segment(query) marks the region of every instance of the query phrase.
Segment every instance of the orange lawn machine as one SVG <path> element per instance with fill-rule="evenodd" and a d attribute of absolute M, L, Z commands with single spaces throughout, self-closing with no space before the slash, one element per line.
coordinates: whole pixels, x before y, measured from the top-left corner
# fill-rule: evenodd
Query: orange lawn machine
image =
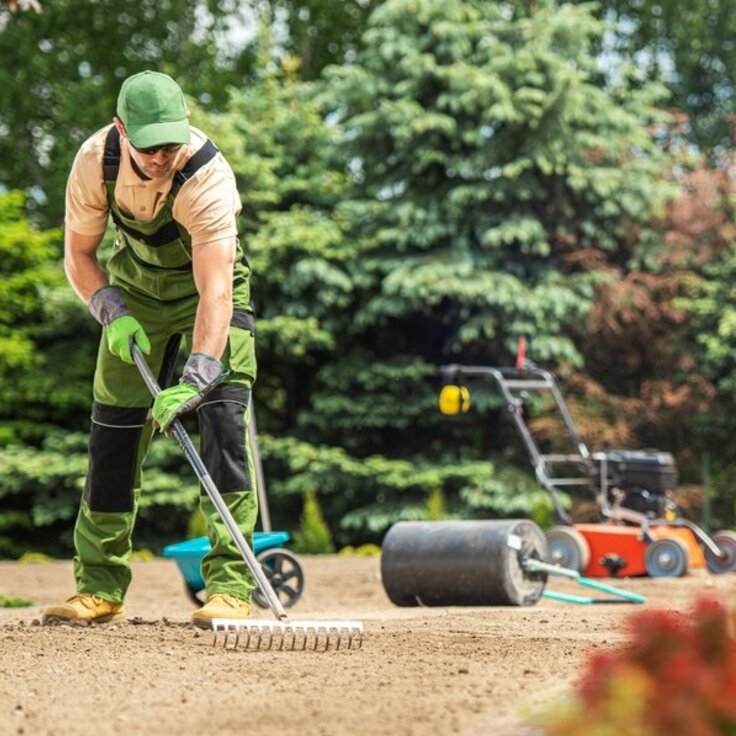
<path fill-rule="evenodd" d="M 453 364 L 442 367 L 443 385 L 439 401 L 440 410 L 446 414 L 465 413 L 470 407 L 469 378 L 491 378 L 497 385 L 503 398 L 505 412 L 515 426 L 526 448 L 538 481 L 550 494 L 557 524 L 546 533 L 551 563 L 575 570 L 588 577 L 629 576 L 673 577 L 684 575 L 689 569 L 705 567 L 716 575 L 736 570 L 736 533 L 722 530 L 711 537 L 695 524 L 678 516 L 672 495 L 679 479 L 674 459 L 670 453 L 653 450 L 611 449 L 591 453 L 578 434 L 557 382 L 551 373 L 524 360 L 523 346 L 516 367 L 490 367 Z M 569 439 L 570 452 L 543 453 L 527 423 L 525 405 L 534 393 L 545 393 L 552 399 Z M 573 524 L 560 499 L 558 490 L 575 486 L 588 488 L 596 500 L 600 515 L 599 523 Z"/>

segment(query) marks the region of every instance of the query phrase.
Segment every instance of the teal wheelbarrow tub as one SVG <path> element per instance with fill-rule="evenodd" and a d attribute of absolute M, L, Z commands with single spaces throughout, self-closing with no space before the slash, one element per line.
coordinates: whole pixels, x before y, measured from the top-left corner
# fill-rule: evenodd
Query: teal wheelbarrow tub
<path fill-rule="evenodd" d="M 289 542 L 290 536 L 287 532 L 254 532 L 253 550 L 280 601 L 285 608 L 293 606 L 300 598 L 304 589 L 304 575 L 302 567 L 296 555 L 281 546 Z M 167 545 L 163 550 L 163 556 L 174 560 L 184 579 L 186 591 L 195 604 L 200 605 L 204 602 L 205 584 L 201 572 L 201 561 L 211 548 L 209 539 L 205 536 Z M 259 589 L 255 589 L 252 600 L 260 607 L 268 608 L 268 601 Z"/>

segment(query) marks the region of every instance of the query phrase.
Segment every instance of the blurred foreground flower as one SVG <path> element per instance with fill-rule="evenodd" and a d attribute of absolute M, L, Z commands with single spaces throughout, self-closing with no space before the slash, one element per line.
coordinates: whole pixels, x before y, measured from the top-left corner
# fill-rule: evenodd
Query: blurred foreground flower
<path fill-rule="evenodd" d="M 587 662 L 583 676 L 576 690 L 574 702 L 564 710 L 548 714 L 543 729 L 545 736 L 728 736 L 736 734 L 736 641 L 733 634 L 733 623 L 726 607 L 717 601 L 703 598 L 696 602 L 689 614 L 655 611 L 634 614 L 627 623 L 631 639 L 621 650 L 593 655 Z"/>

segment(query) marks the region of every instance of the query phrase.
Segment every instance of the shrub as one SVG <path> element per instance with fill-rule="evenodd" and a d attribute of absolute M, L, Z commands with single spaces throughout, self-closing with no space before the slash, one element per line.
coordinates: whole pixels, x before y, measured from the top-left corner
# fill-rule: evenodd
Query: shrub
<path fill-rule="evenodd" d="M 377 545 L 368 543 L 369 544 L 364 544 L 357 547 L 351 546 L 345 546 L 339 550 L 339 555 L 346 557 L 379 557 L 381 553 L 381 547 Z"/>
<path fill-rule="evenodd" d="M 728 611 L 721 603 L 703 598 L 696 602 L 690 615 L 660 611 L 642 612 L 631 617 L 629 624 L 631 637 L 628 644 L 618 651 L 596 654 L 589 659 L 583 676 L 577 688 L 575 702 L 545 726 L 545 736 L 618 736 L 625 733 L 634 736 L 726 736 L 736 733 L 736 645 Z"/>
<path fill-rule="evenodd" d="M 294 550 L 302 553 L 323 554 L 333 553 L 335 549 L 331 534 L 323 516 L 321 508 L 314 492 L 310 491 L 304 496 L 304 503 L 299 530 L 294 534 Z"/>

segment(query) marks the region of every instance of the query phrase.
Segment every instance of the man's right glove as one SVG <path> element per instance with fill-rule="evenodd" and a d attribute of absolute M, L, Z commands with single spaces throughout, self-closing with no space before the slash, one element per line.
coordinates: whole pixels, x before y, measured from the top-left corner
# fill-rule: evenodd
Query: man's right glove
<path fill-rule="evenodd" d="M 90 299 L 88 307 L 91 313 L 103 327 L 109 351 L 126 363 L 135 364 L 131 351 L 131 343 L 133 339 L 144 354 L 149 355 L 151 349 L 150 342 L 142 326 L 130 313 L 126 306 L 121 293 L 115 286 L 105 286 L 94 293 Z"/>

